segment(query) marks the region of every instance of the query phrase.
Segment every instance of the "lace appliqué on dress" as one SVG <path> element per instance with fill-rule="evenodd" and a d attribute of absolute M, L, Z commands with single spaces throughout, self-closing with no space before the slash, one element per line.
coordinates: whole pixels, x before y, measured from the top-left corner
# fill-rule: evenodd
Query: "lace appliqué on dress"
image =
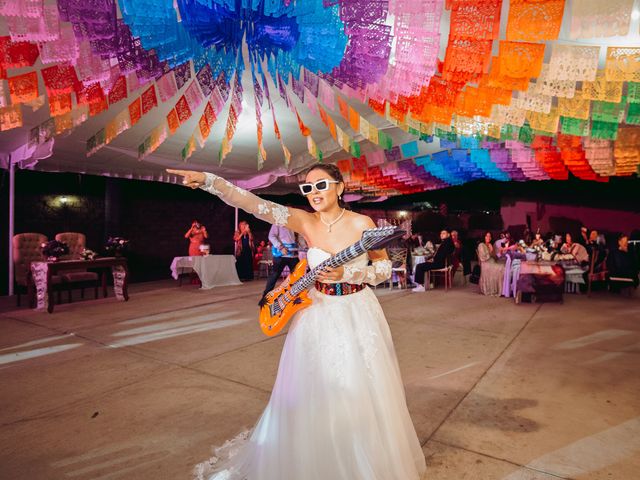
<path fill-rule="evenodd" d="M 221 446 L 214 449 L 214 455 L 210 459 L 195 466 L 193 473 L 193 480 L 228 480 L 246 480 L 246 478 L 239 478 L 235 476 L 233 470 L 223 470 L 211 477 L 222 462 L 225 462 L 235 457 L 243 446 L 247 444 L 251 431 L 245 430 L 232 439 L 227 441 Z"/>
<path fill-rule="evenodd" d="M 225 185 L 230 188 L 234 189 L 236 192 L 243 196 L 247 196 L 248 192 L 245 190 L 230 182 L 226 180 L 225 181 Z"/>
<path fill-rule="evenodd" d="M 291 214 L 288 208 L 284 206 L 272 203 L 272 214 L 275 224 L 279 226 L 284 226 L 288 223 L 288 219 Z"/>
<path fill-rule="evenodd" d="M 364 267 L 355 265 L 344 264 L 344 272 L 342 280 L 346 282 L 355 284 L 366 283 L 370 285 L 378 285 L 391 277 L 392 269 L 392 264 L 390 260 L 379 260 L 372 263 L 374 264 L 372 265 Z"/>
<path fill-rule="evenodd" d="M 392 262 L 389 260 L 381 260 L 373 262 L 374 270 L 376 277 L 381 278 L 383 281 L 391 278 L 392 272 Z"/>
<path fill-rule="evenodd" d="M 206 180 L 204 185 L 200 188 L 212 194 L 221 197 L 223 196 L 223 192 L 215 188 L 214 184 L 216 179 L 222 178 L 218 176 L 207 172 L 205 172 L 205 176 Z"/>
<path fill-rule="evenodd" d="M 363 331 L 366 328 L 366 331 L 359 332 L 360 344 L 362 354 L 369 378 L 373 378 L 373 370 L 372 368 L 373 360 L 378 350 L 376 346 L 376 338 L 379 334 L 363 325 L 362 326 Z"/>
<path fill-rule="evenodd" d="M 336 331 L 330 336 L 332 342 L 323 346 L 323 352 L 319 355 L 326 360 L 330 368 L 325 371 L 332 372 L 337 383 L 342 387 L 347 386 L 346 364 L 347 360 L 352 357 L 351 352 L 352 346 L 347 341 L 345 336 Z"/>

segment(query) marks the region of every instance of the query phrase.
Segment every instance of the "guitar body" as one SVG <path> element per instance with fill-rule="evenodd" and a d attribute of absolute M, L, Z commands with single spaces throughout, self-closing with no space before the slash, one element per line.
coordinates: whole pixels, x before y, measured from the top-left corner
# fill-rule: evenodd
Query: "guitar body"
<path fill-rule="evenodd" d="M 307 268 L 307 259 L 300 261 L 284 282 L 266 295 L 264 303 L 260 310 L 260 317 L 259 315 L 260 326 L 264 334 L 268 336 L 273 336 L 277 335 L 297 312 L 311 305 L 312 302 L 308 295 L 307 289 L 295 296 L 290 293 L 291 286 L 305 275 Z M 284 308 L 278 313 L 272 315 L 272 306 L 280 299 Z M 287 300 L 282 300 L 287 293 L 291 297 Z"/>
<path fill-rule="evenodd" d="M 362 239 L 324 261 L 307 272 L 307 260 L 300 261 L 288 278 L 275 289 L 267 294 L 260 302 L 261 307 L 259 318 L 261 329 L 266 336 L 273 336 L 278 334 L 296 313 L 311 305 L 312 301 L 309 297 L 308 291 L 313 285 L 318 275 L 327 268 L 335 268 L 345 264 L 370 250 L 383 248 L 385 244 L 402 236 L 405 232 L 394 226 L 383 227 L 365 230 L 362 234 Z"/>

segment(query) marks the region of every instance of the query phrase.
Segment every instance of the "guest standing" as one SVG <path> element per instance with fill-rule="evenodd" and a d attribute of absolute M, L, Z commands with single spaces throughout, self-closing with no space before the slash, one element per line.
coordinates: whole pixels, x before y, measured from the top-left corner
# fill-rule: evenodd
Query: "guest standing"
<path fill-rule="evenodd" d="M 245 221 L 241 221 L 238 225 L 239 230 L 235 232 L 234 237 L 235 245 L 236 267 L 239 278 L 242 281 L 253 280 L 253 259 L 255 247 L 254 246 L 253 236 L 249 224 Z"/>
<path fill-rule="evenodd" d="M 274 288 L 285 267 L 288 267 L 291 274 L 298 263 L 298 248 L 296 234 L 286 227 L 272 224 L 269 234 L 269 240 L 273 246 L 272 249 L 273 263 L 274 267 L 272 272 L 268 279 L 263 293 L 263 297 Z"/>
<path fill-rule="evenodd" d="M 204 240 L 208 238 L 208 234 L 206 228 L 197 219 L 192 222 L 191 228 L 186 232 L 185 237 L 190 240 L 189 249 L 189 256 L 199 256 L 203 254 L 199 247 L 204 244 Z"/>

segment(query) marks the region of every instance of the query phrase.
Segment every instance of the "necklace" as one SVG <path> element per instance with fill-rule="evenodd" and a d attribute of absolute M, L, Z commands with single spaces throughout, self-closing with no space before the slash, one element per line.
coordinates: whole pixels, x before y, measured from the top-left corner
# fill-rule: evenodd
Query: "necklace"
<path fill-rule="evenodd" d="M 330 222 L 327 222 L 323 219 L 321 213 L 320 215 L 320 219 L 323 224 L 328 227 L 327 232 L 331 233 L 331 227 L 340 220 L 343 216 L 346 210 L 347 209 L 343 208 L 342 211 L 338 217 L 334 220 Z"/>

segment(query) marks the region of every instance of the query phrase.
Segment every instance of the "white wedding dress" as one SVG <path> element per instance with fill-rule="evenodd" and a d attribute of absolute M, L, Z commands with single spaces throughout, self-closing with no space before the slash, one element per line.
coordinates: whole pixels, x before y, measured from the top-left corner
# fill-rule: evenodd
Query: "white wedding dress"
<path fill-rule="evenodd" d="M 388 325 L 378 300 L 369 287 L 359 292 L 344 296 L 330 296 L 311 289 L 312 306 L 298 313 L 292 320 L 283 349 L 276 379 L 269 403 L 252 432 L 238 437 L 216 450 L 216 457 L 196 467 L 196 478 L 214 480 L 418 480 L 424 477 L 425 459 L 406 405 L 404 390 Z M 309 264 L 312 269 L 331 255 L 317 248 L 311 248 L 308 253 Z M 367 255 L 362 255 L 345 266 L 352 269 L 365 268 L 368 262 Z"/>

